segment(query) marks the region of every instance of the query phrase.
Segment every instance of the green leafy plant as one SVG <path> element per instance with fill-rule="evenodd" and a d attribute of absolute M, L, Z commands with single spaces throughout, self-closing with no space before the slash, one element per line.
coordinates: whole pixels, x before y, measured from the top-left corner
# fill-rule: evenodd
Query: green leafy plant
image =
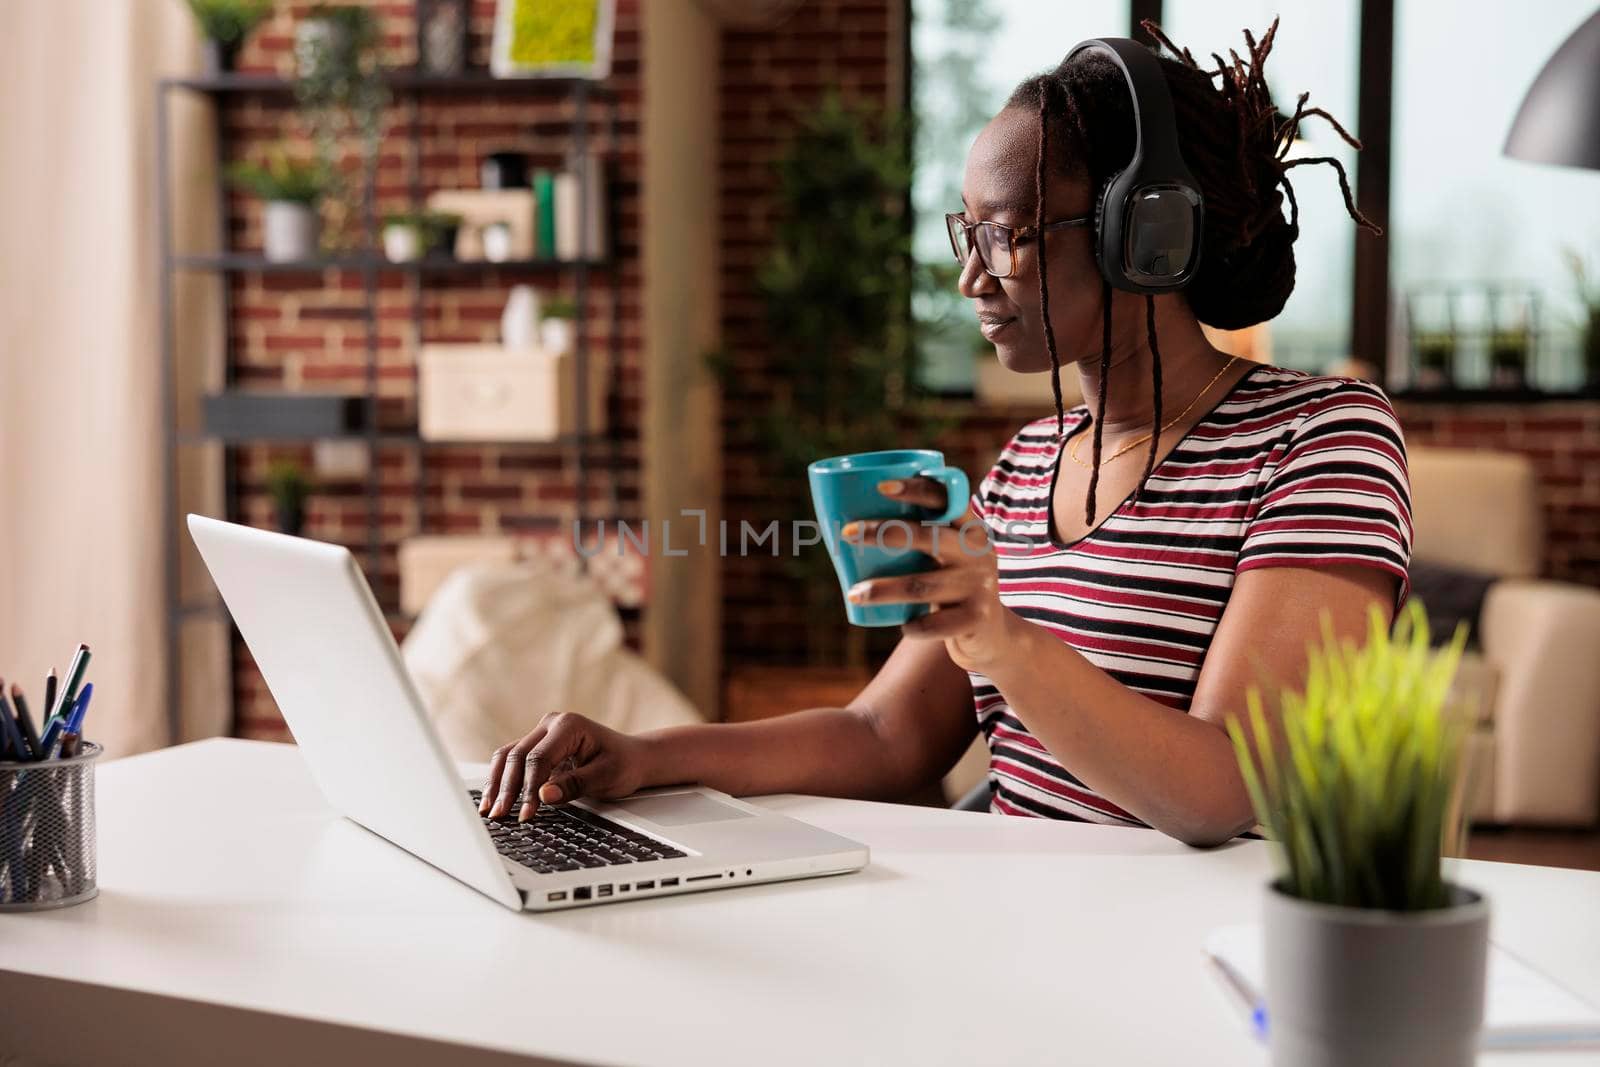
<path fill-rule="evenodd" d="M 273 0 L 185 0 L 205 37 L 221 44 L 236 47 L 244 42 L 258 25 L 271 14 Z"/>
<path fill-rule="evenodd" d="M 1563 255 L 1572 278 L 1580 316 L 1579 327 L 1582 340 L 1582 355 L 1587 385 L 1600 386 L 1600 271 L 1591 271 L 1585 259 L 1576 248 L 1563 248 Z"/>
<path fill-rule="evenodd" d="M 266 201 L 289 201 L 311 206 L 318 202 L 328 185 L 327 173 L 320 163 L 294 161 L 281 146 L 269 153 L 265 163 L 241 162 L 229 167 L 227 173 L 230 181 Z"/>
<path fill-rule="evenodd" d="M 1257 688 L 1248 695 L 1249 725 L 1232 718 L 1228 729 L 1258 820 L 1276 845 L 1284 870 L 1279 887 L 1299 899 L 1349 907 L 1410 911 L 1445 907 L 1450 903 L 1440 864 L 1443 853 L 1458 846 L 1465 829 L 1461 789 L 1469 719 L 1448 697 L 1467 632 L 1462 626 L 1443 649 L 1431 649 L 1423 607 L 1413 598 L 1391 632 L 1374 606 L 1365 645 L 1335 639 L 1325 621 L 1323 643 L 1310 649 L 1310 668 L 1303 690 L 1282 692 L 1281 740 L 1268 724 Z"/>
<path fill-rule="evenodd" d="M 912 356 L 910 310 L 912 279 L 910 232 L 906 211 L 910 181 L 909 140 L 903 119 L 891 114 L 854 109 L 831 93 L 799 121 L 794 137 L 775 162 L 778 219 L 771 248 L 757 272 L 755 288 L 762 301 L 775 389 L 772 403 L 749 419 L 776 487 L 770 518 L 800 518 L 812 515 L 805 467 L 813 460 L 843 453 L 893 447 L 923 432 L 906 403 Z M 839 647 L 843 625 L 835 580 L 825 553 L 820 548 L 789 557 L 790 574 L 805 583 L 809 598 L 808 649 L 813 660 L 864 657 L 859 632 L 848 634 L 855 643 Z"/>
<path fill-rule="evenodd" d="M 562 296 L 554 296 L 547 300 L 541 308 L 541 317 L 545 319 L 575 319 L 577 314 L 576 304 L 569 298 Z"/>
<path fill-rule="evenodd" d="M 312 490 L 311 478 L 297 461 L 286 459 L 280 459 L 270 463 L 265 480 L 266 490 L 273 503 L 280 529 L 285 533 L 298 534 L 303 525 L 305 502 Z"/>
<path fill-rule="evenodd" d="M 370 204 L 389 97 L 379 57 L 382 38 L 380 18 L 373 9 L 359 5 L 317 5 L 306 19 L 325 23 L 324 32 L 297 36 L 294 90 L 299 113 L 310 134 L 318 156 L 330 179 L 327 192 L 331 207 L 331 244 L 348 246 L 357 243 L 364 208 Z M 353 135 L 357 140 L 360 181 L 353 187 L 346 179 L 340 166 L 347 140 Z"/>

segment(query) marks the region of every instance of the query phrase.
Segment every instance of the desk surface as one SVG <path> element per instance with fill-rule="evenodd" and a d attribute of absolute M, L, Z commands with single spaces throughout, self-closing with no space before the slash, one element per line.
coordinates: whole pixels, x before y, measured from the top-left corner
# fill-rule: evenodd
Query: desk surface
<path fill-rule="evenodd" d="M 538 915 L 511 913 L 331 812 L 292 747 L 219 739 L 110 763 L 98 768 L 100 897 L 65 911 L 0 916 L 0 975 L 14 984 L 73 979 L 110 998 L 135 992 L 249 1011 L 287 1027 L 332 1023 L 361 1032 L 424 1038 L 552 1062 L 694 1065 L 833 1062 L 1234 1064 L 1264 1062 L 1205 966 L 1200 946 L 1209 929 L 1255 918 L 1270 858 L 1259 842 L 1195 852 L 1154 832 L 791 796 L 761 802 L 870 845 L 874 862 L 859 874 Z M 1467 861 L 1456 876 L 1490 895 L 1496 939 L 1591 1001 L 1600 1003 L 1600 873 Z M 1484 1063 L 1592 1062 L 1593 1053 L 1485 1057 Z"/>

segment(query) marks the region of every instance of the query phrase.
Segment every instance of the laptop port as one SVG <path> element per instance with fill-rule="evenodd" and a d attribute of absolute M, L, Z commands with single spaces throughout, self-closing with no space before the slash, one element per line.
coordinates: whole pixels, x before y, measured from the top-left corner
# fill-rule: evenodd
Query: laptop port
<path fill-rule="evenodd" d="M 608 897 L 612 895 L 613 887 L 611 884 L 603 884 L 596 887 L 598 897 Z"/>
<path fill-rule="evenodd" d="M 550 902 L 565 900 L 567 897 L 567 891 L 552 891 L 547 894 L 547 901 L 552 901 Z"/>
<path fill-rule="evenodd" d="M 655 889 L 655 883 L 652 879 L 645 881 L 637 882 L 637 889 L 642 890 Z"/>
<path fill-rule="evenodd" d="M 724 876 L 719 873 L 714 873 L 697 876 L 692 876 L 685 879 L 686 883 L 720 879 Z"/>
<path fill-rule="evenodd" d="M 578 887 L 573 890 L 573 900 L 586 900 L 590 899 L 591 891 L 590 887 Z"/>
<path fill-rule="evenodd" d="M 660 880 L 662 888 L 675 887 L 679 884 L 679 878 L 664 878 Z"/>
<path fill-rule="evenodd" d="M 630 884 L 619 884 L 617 888 L 618 893 L 624 893 L 630 891 Z"/>

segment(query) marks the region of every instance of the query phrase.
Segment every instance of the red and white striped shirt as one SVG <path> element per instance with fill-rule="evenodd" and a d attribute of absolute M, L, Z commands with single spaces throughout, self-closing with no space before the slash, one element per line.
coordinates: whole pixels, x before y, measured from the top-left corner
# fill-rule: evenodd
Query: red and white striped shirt
<path fill-rule="evenodd" d="M 1136 502 L 1125 501 L 1093 531 L 1069 544 L 1052 536 L 1050 504 L 1056 471 L 1069 438 L 1093 423 L 1087 407 L 1067 411 L 1064 437 L 1057 439 L 1055 415 L 1030 423 L 1014 436 L 975 493 L 974 507 L 989 526 L 996 547 L 1001 601 L 1019 615 L 1051 631 L 1121 683 L 1174 709 L 1187 712 L 1204 659 L 1239 572 L 1261 567 L 1354 564 L 1380 568 L 1397 576 L 1404 600 L 1412 532 L 1405 450 L 1398 422 L 1385 394 L 1369 383 L 1262 366 L 1253 369 L 1159 462 Z M 1027 730 L 992 681 L 975 671 L 971 677 L 979 723 L 991 749 L 992 810 L 999 813 L 1143 825 L 1072 774 Z"/>

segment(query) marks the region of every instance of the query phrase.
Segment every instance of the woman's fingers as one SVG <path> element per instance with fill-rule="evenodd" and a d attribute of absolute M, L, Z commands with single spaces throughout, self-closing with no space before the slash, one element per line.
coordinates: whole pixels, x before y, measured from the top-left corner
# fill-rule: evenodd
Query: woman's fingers
<path fill-rule="evenodd" d="M 964 604 L 953 607 L 937 609 L 903 624 L 902 630 L 906 636 L 914 638 L 931 638 L 946 639 L 970 632 L 978 626 L 979 614 L 973 607 Z"/>
<path fill-rule="evenodd" d="M 911 478 L 886 480 L 879 483 L 877 488 L 882 495 L 900 502 L 931 509 L 942 514 L 946 507 L 948 498 L 945 486 L 936 480 L 919 475 Z"/>
<path fill-rule="evenodd" d="M 956 568 L 942 568 L 936 570 L 901 576 L 862 580 L 849 589 L 848 598 L 852 603 L 865 604 L 921 603 L 940 604 L 956 603 L 967 599 L 975 589 L 976 583 L 971 572 Z"/>
<path fill-rule="evenodd" d="M 492 755 L 480 803 L 480 814 L 494 816 L 507 783 L 520 783 L 520 759 L 513 759 L 512 753 L 521 746 L 534 744 L 543 736 L 544 728 L 542 723 L 537 729 L 519 740 L 497 748 Z M 520 784 L 514 784 L 513 788 L 520 788 Z"/>

